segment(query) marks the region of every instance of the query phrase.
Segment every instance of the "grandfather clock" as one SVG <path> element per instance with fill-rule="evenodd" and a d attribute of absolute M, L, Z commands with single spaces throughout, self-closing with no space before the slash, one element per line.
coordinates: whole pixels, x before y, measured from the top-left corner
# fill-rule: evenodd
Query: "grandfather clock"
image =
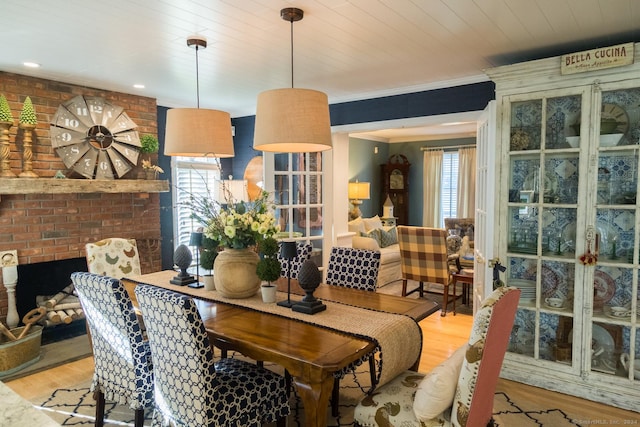
<path fill-rule="evenodd" d="M 411 165 L 406 156 L 399 154 L 391 155 L 387 163 L 381 165 L 382 193 L 380 210 L 384 209 L 382 206 L 388 194 L 394 206 L 394 215 L 397 219 L 396 223 L 399 225 L 408 225 L 409 203 L 409 169 Z"/>

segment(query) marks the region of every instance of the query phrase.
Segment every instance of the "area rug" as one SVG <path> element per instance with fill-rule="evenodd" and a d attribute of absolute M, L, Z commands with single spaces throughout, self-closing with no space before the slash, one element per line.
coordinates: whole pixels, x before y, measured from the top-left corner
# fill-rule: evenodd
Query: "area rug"
<path fill-rule="evenodd" d="M 94 424 L 95 402 L 89 388 L 90 380 L 88 379 L 77 386 L 69 388 L 60 388 L 50 395 L 40 397 L 32 400 L 33 405 L 63 426 L 90 426 Z M 573 422 L 561 409 L 545 408 L 524 411 L 521 406 L 531 407 L 531 402 L 521 405 L 503 392 L 497 392 L 494 401 L 494 425 L 498 427 L 524 427 L 543 426 L 550 427 L 581 426 Z M 354 426 L 353 413 L 355 407 L 370 385 L 368 364 L 364 363 L 355 372 L 340 380 L 340 417 L 332 417 L 330 408 L 327 408 L 327 426 Z M 128 407 L 107 402 L 105 412 L 105 427 L 133 426 L 133 412 Z M 292 410 L 288 420 L 288 427 L 305 425 L 304 412 L 301 402 L 294 389 L 291 395 L 290 403 Z M 278 366 L 266 363 L 267 368 L 279 371 Z M 146 427 L 151 425 L 151 414 L 147 413 Z M 242 357 L 237 354 L 233 357 Z"/>

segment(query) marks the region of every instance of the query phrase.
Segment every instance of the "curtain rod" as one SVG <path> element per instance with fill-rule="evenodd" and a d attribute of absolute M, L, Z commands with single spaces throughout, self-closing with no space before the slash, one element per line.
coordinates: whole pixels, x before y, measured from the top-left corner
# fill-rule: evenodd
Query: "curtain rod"
<path fill-rule="evenodd" d="M 451 146 L 431 147 L 421 147 L 420 149 L 421 151 L 436 150 L 458 149 L 463 148 L 474 148 L 477 146 L 474 144 L 469 144 L 467 145 L 455 145 Z"/>

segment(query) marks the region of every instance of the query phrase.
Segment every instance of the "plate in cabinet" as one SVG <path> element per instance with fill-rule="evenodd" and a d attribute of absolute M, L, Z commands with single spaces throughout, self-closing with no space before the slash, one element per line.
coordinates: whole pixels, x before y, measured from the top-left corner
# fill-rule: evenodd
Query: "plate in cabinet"
<path fill-rule="evenodd" d="M 601 309 L 614 297 L 616 287 L 615 282 L 608 274 L 600 270 L 596 270 L 594 273 L 594 290 L 593 305 L 594 309 Z"/>

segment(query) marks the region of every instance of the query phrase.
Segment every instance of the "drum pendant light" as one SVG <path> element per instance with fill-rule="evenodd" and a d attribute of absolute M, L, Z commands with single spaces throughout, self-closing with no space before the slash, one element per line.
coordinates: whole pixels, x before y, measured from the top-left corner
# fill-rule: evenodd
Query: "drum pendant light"
<path fill-rule="evenodd" d="M 269 90 L 259 94 L 257 100 L 254 141 L 253 149 L 270 152 L 315 152 L 327 150 L 332 148 L 328 100 L 327 95 L 319 91 L 308 89 L 293 88 L 293 22 L 301 20 L 303 16 L 303 10 L 296 8 L 286 8 L 281 10 L 281 18 L 291 23 L 291 88 Z"/>
<path fill-rule="evenodd" d="M 199 83 L 198 52 L 199 48 L 205 49 L 207 45 L 206 39 L 200 36 L 192 36 L 187 39 L 187 46 L 195 47 L 196 59 L 197 108 L 174 108 L 167 111 L 164 155 L 173 156 L 199 157 L 208 156 L 221 158 L 234 156 L 234 151 L 231 122 L 229 113 L 222 111 L 207 109 L 200 109 L 199 102 Z"/>

